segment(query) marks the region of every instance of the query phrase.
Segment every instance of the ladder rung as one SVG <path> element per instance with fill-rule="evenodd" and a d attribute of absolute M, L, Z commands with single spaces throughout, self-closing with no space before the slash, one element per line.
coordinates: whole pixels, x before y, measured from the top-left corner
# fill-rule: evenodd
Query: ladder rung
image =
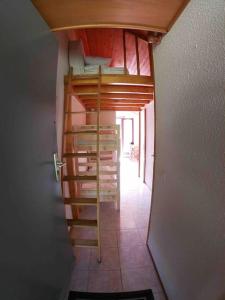
<path fill-rule="evenodd" d="M 100 124 L 99 129 L 109 131 L 107 130 L 112 131 L 116 131 L 114 130 L 118 129 L 118 125 L 101 125 Z M 78 128 L 82 129 L 86 129 L 84 130 L 91 129 L 97 129 L 97 125 L 82 125 Z"/>
<path fill-rule="evenodd" d="M 67 175 L 69 176 L 64 176 L 63 179 L 63 181 L 77 181 L 75 180 L 80 181 L 95 181 L 97 180 L 97 176 L 73 176 Z"/>
<path fill-rule="evenodd" d="M 96 111 L 77 111 L 75 112 L 73 111 L 69 112 L 71 111 L 66 111 L 65 114 L 89 114 L 96 113 Z"/>
<path fill-rule="evenodd" d="M 112 175 L 117 175 L 117 171 L 113 171 L 101 170 L 100 168 L 99 173 L 99 175 L 109 175 L 107 176 Z M 81 171 L 80 170 L 79 175 L 83 176 L 86 175 L 95 175 L 96 177 L 96 170 L 92 170 L 94 171 Z"/>
<path fill-rule="evenodd" d="M 111 160 L 112 161 L 104 161 L 100 162 L 100 167 L 103 166 L 108 166 L 115 167 L 119 165 L 119 163 L 117 162 L 115 162 Z M 96 162 L 86 162 L 84 163 L 78 162 L 78 166 L 91 166 L 95 167 L 96 166 Z"/>
<path fill-rule="evenodd" d="M 68 131 L 64 132 L 65 135 L 69 135 L 82 134 L 86 134 L 84 133 L 89 134 L 97 134 L 97 131 L 95 130 L 85 130 L 81 131 Z"/>
<path fill-rule="evenodd" d="M 76 205 L 97 205 L 97 198 L 64 198 L 64 202 L 65 204 Z"/>
<path fill-rule="evenodd" d="M 98 242 L 97 240 L 81 239 L 71 239 L 72 245 L 78 247 L 98 247 Z"/>
<path fill-rule="evenodd" d="M 88 153 L 81 153 L 78 152 L 74 153 L 67 153 L 63 154 L 63 158 L 79 157 L 97 157 L 97 153 L 96 152 Z"/>
<path fill-rule="evenodd" d="M 99 79 L 99 75 L 97 73 L 95 74 L 91 75 L 93 74 L 79 75 L 75 75 L 75 78 L 73 79 Z"/>
<path fill-rule="evenodd" d="M 93 220 L 81 219 L 67 219 L 67 225 L 69 226 L 84 227 L 97 227 L 97 220 Z"/>

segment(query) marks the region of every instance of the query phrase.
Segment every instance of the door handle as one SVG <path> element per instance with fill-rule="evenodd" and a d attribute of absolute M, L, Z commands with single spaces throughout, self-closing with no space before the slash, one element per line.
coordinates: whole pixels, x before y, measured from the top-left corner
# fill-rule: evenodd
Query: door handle
<path fill-rule="evenodd" d="M 62 162 L 61 162 L 58 157 L 58 154 L 56 153 L 53 154 L 54 167 L 56 179 L 56 181 L 59 181 L 60 177 L 60 169 L 67 164 Z"/>

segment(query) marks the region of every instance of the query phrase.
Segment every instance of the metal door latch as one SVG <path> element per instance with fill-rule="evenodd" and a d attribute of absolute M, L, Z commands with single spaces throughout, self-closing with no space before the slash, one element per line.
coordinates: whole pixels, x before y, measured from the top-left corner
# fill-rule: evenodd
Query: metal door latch
<path fill-rule="evenodd" d="M 56 179 L 56 181 L 59 181 L 60 177 L 60 169 L 65 165 L 67 164 L 62 162 L 61 162 L 58 157 L 58 154 L 56 153 L 53 154 L 54 163 L 54 167 Z"/>

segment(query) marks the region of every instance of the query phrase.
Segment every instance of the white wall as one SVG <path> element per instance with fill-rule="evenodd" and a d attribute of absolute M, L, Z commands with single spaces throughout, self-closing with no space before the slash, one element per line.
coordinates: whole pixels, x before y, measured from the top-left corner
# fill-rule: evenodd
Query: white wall
<path fill-rule="evenodd" d="M 146 106 L 146 161 L 145 178 L 145 182 L 150 189 L 152 188 L 152 184 L 153 166 L 154 144 L 154 103 L 152 102 Z"/>
<path fill-rule="evenodd" d="M 56 96 L 56 123 L 57 139 L 58 151 L 59 157 L 61 157 L 62 137 L 63 121 L 64 99 L 64 76 L 69 73 L 68 72 L 69 68 L 68 61 L 68 40 L 66 36 L 63 32 L 60 32 L 55 34 L 59 44 L 58 53 L 58 58 L 57 75 Z"/>
<path fill-rule="evenodd" d="M 115 124 L 116 122 L 116 112 L 112 111 L 103 111 L 101 112 L 100 113 L 100 124 L 104 125 L 108 125 Z M 97 122 L 96 114 L 92 113 L 94 114 L 88 114 L 87 117 L 87 124 L 91 125 L 92 124 L 96 124 Z"/>
<path fill-rule="evenodd" d="M 59 32 L 55 34 L 59 44 L 58 53 L 57 79 L 56 92 L 56 120 L 57 140 L 59 157 L 61 157 L 62 137 L 63 122 L 64 102 L 64 76 L 68 74 L 69 67 L 68 60 L 68 40 L 67 35 L 63 32 Z M 80 125 L 86 123 L 86 114 L 77 114 L 73 116 L 73 125 Z M 72 111 L 83 111 L 85 110 L 81 103 L 73 96 L 72 107 Z"/>
<path fill-rule="evenodd" d="M 225 68 L 225 27 L 224 0 L 192 0 L 171 30 L 163 39 L 162 43 L 156 47 L 154 54 L 156 85 L 156 159 L 153 203 L 149 245 L 160 275 L 170 300 L 225 300 L 225 163 L 225 95 L 224 90 Z"/>

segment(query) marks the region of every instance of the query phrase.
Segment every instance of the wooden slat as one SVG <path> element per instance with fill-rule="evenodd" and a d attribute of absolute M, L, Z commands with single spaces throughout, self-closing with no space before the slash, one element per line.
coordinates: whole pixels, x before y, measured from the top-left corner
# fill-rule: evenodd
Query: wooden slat
<path fill-rule="evenodd" d="M 101 78 L 101 84 L 104 85 L 123 85 L 144 86 L 153 86 L 153 82 L 150 76 L 146 76 L 126 75 L 118 75 L 120 74 L 113 75 L 109 75 L 103 74 Z M 92 85 L 97 85 L 99 80 L 90 78 L 84 79 L 83 80 L 81 76 L 77 75 L 78 76 L 73 76 L 71 82 L 73 86 Z M 65 81 L 67 84 L 68 78 L 68 76 L 65 76 Z"/>
<path fill-rule="evenodd" d="M 109 124 L 111 125 L 100 125 L 99 128 L 101 131 L 108 130 L 106 131 L 111 130 L 116 130 L 118 129 L 118 125 L 114 124 Z M 97 126 L 92 124 L 90 125 L 81 125 L 79 128 L 82 130 L 87 130 L 85 129 L 91 130 L 89 129 L 96 130 L 97 128 Z"/>
<path fill-rule="evenodd" d="M 116 171 L 100 170 L 99 173 L 99 175 L 116 175 L 117 173 L 117 171 Z M 92 171 L 81 171 L 80 170 L 79 175 L 83 176 L 86 175 L 94 175 L 92 176 L 96 175 L 96 170 Z"/>
<path fill-rule="evenodd" d="M 67 220 L 67 224 L 68 226 L 83 227 L 97 227 L 97 220 L 93 220 L 81 219 L 67 219 L 66 222 Z"/>
<path fill-rule="evenodd" d="M 126 48 L 126 32 L 127 31 L 123 30 L 123 50 L 124 64 L 124 69 L 127 70 L 127 63 Z"/>
<path fill-rule="evenodd" d="M 134 107 L 109 107 L 105 108 L 102 108 L 101 111 L 140 111 L 140 108 Z"/>
<path fill-rule="evenodd" d="M 74 176 L 66 175 L 68 176 L 64 176 L 63 179 L 64 182 L 75 181 L 95 181 L 97 180 L 97 176 L 80 176 L 76 175 Z"/>
<path fill-rule="evenodd" d="M 150 103 L 150 100 L 119 100 L 117 100 L 105 99 L 101 101 L 102 106 L 103 104 L 114 105 L 114 104 L 117 105 L 125 105 L 136 104 L 140 104 L 144 105 Z M 91 105 L 95 104 L 95 100 L 90 100 L 84 99 L 86 100 L 82 100 L 83 104 L 86 105 L 90 104 Z"/>
<path fill-rule="evenodd" d="M 153 98 L 152 94 L 143 94 L 127 93 L 129 94 L 123 93 L 102 93 L 101 96 L 101 100 L 133 100 L 137 101 L 146 100 L 152 100 Z M 93 95 L 94 96 L 88 95 L 82 95 L 78 97 L 81 99 L 79 100 L 89 100 L 91 99 L 96 100 L 97 98 L 97 96 Z"/>
<path fill-rule="evenodd" d="M 70 135 L 85 134 L 96 134 L 96 131 L 92 130 L 93 131 L 89 130 L 85 130 L 87 131 L 67 131 L 63 133 L 66 135 Z"/>
<path fill-rule="evenodd" d="M 144 107 L 145 105 L 146 104 L 150 102 L 144 103 L 129 103 L 129 101 L 127 101 L 127 103 L 108 102 L 106 102 L 102 103 L 100 107 L 103 109 L 106 107 L 129 107 L 127 106 L 132 107 Z M 84 104 L 86 108 L 95 108 L 96 106 L 97 105 L 93 102 L 87 102 L 87 103 L 85 102 Z"/>
<path fill-rule="evenodd" d="M 112 86 L 106 86 L 106 85 L 101 87 L 101 94 L 125 94 L 129 96 L 131 94 L 152 94 L 154 90 L 154 88 L 150 86 L 140 86 L 124 85 L 118 86 L 120 85 L 115 86 L 111 85 Z M 97 95 L 98 91 L 97 87 L 92 85 L 88 85 L 84 86 L 79 86 L 73 87 L 73 94 L 80 96 L 85 95 Z"/>
<path fill-rule="evenodd" d="M 64 198 L 64 204 L 74 205 L 81 206 L 90 206 L 88 205 L 92 206 L 92 205 L 96 206 L 97 204 L 97 198 Z"/>
<path fill-rule="evenodd" d="M 140 60 L 139 55 L 138 42 L 138 38 L 135 34 L 135 44 L 136 56 L 137 70 L 137 75 L 140 75 Z"/>
<path fill-rule="evenodd" d="M 109 166 L 114 167 L 118 165 L 118 163 L 114 161 L 110 160 L 112 161 L 106 161 L 100 162 L 100 166 Z M 85 163 L 81 162 L 83 163 L 78 163 L 79 166 L 92 166 L 92 167 L 96 165 L 96 162 L 83 162 Z"/>
<path fill-rule="evenodd" d="M 96 152 L 94 153 L 65 153 L 63 154 L 63 158 L 67 158 L 80 157 L 94 157 L 98 156 L 96 154 Z"/>
<path fill-rule="evenodd" d="M 73 246 L 80 247 L 98 247 L 98 242 L 97 240 L 83 239 L 71 239 L 71 242 Z"/>

